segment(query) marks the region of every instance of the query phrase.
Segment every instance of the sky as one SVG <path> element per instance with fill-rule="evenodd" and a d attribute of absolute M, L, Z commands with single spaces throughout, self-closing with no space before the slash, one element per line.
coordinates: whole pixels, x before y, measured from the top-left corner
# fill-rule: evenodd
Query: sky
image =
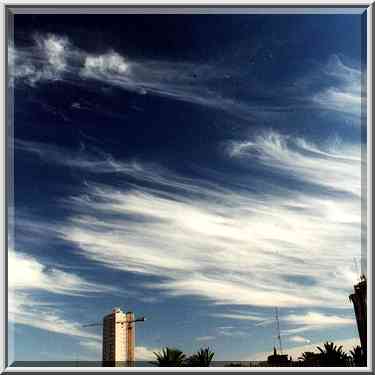
<path fill-rule="evenodd" d="M 14 15 L 14 37 L 8 44 L 9 91 L 13 98 L 9 145 L 14 167 L 13 199 L 10 203 L 8 264 L 9 288 L 9 339 L 10 361 L 101 360 L 101 326 L 85 327 L 86 323 L 99 323 L 115 306 L 148 319 L 136 326 L 136 360 L 153 360 L 152 352 L 166 346 L 176 347 L 189 354 L 208 345 L 218 361 L 264 359 L 277 346 L 275 312 L 278 307 L 283 351 L 295 357 L 329 339 L 350 348 L 359 341 L 353 309 L 348 297 L 366 259 L 360 255 L 366 243 L 366 224 L 361 219 L 367 198 L 361 192 L 366 153 L 366 107 L 363 103 L 366 63 L 363 16 L 358 14 L 240 14 Z"/>

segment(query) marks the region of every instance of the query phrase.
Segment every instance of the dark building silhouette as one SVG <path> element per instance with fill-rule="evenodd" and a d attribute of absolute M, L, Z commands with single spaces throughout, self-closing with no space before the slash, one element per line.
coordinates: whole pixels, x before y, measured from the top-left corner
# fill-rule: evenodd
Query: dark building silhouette
<path fill-rule="evenodd" d="M 356 318 L 359 335 L 362 349 L 364 354 L 368 353 L 367 352 L 367 285 L 366 276 L 362 275 L 359 283 L 354 286 L 354 293 L 349 296 L 349 299 L 353 302 Z"/>
<path fill-rule="evenodd" d="M 287 354 L 278 354 L 276 350 L 276 348 L 274 348 L 274 353 L 271 355 L 267 357 L 267 365 L 270 366 L 289 366 L 291 362 L 289 359 Z"/>

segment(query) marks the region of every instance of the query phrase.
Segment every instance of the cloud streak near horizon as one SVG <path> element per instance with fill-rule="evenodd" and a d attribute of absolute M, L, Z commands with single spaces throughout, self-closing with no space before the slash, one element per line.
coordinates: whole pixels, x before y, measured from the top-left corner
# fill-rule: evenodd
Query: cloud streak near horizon
<path fill-rule="evenodd" d="M 55 268 L 48 268 L 34 257 L 24 254 L 19 251 L 10 250 L 8 253 L 8 262 L 10 271 L 8 279 L 9 285 L 9 317 L 11 321 L 53 332 L 71 336 L 75 336 L 98 340 L 99 336 L 88 331 L 82 328 L 82 322 L 78 322 L 66 319 L 61 311 L 60 306 L 54 302 L 48 300 L 47 295 L 62 295 L 76 297 L 88 296 L 99 293 L 115 292 L 113 288 L 99 285 L 98 283 L 91 283 L 72 273 L 68 273 Z M 35 293 L 42 292 L 42 296 L 37 297 Z"/>

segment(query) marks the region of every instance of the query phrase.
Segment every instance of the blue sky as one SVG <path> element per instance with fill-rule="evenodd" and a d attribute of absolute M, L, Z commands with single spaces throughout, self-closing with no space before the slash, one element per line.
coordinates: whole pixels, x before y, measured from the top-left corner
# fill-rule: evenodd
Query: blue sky
<path fill-rule="evenodd" d="M 14 40 L 9 43 L 10 90 L 14 93 L 14 128 L 12 144 L 14 155 L 14 208 L 11 212 L 9 263 L 9 304 L 11 360 L 101 360 L 101 327 L 83 327 L 85 323 L 97 322 L 115 306 L 149 319 L 137 327 L 137 359 L 150 359 L 153 351 L 169 345 L 190 353 L 206 345 L 215 351 L 217 360 L 263 359 L 275 346 L 274 308 L 278 306 L 284 351 L 294 355 L 327 339 L 350 346 L 358 341 L 353 308 L 347 298 L 358 275 L 353 259 L 361 260 L 361 239 L 365 239 L 366 227 L 361 221 L 361 155 L 366 153 L 365 107 L 360 105 L 365 64 L 361 14 L 296 15 L 15 15 Z"/>

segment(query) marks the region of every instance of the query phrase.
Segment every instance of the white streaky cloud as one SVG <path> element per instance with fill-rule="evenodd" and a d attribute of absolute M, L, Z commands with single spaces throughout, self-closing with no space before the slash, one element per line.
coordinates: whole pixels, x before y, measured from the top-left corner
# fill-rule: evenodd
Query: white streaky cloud
<path fill-rule="evenodd" d="M 337 144 L 333 147 L 328 145 L 327 150 L 323 148 L 307 142 L 303 139 L 282 135 L 276 132 L 270 131 L 260 135 L 256 136 L 254 140 L 248 141 L 231 142 L 228 146 L 228 152 L 231 157 L 254 162 L 254 160 L 274 171 L 278 171 L 286 175 L 290 175 L 300 180 L 319 185 L 336 190 L 347 192 L 360 196 L 361 192 L 361 146 Z M 350 210 L 338 211 L 341 207 L 327 201 L 327 208 L 332 214 L 344 221 L 352 222 L 358 214 L 356 211 L 352 216 Z"/>
<path fill-rule="evenodd" d="M 12 87 L 19 79 L 30 84 L 30 85 L 34 85 L 36 81 L 38 81 L 41 74 L 37 72 L 36 68 L 32 63 L 25 60 L 23 54 L 18 52 L 13 48 L 8 48 L 9 54 L 8 62 L 9 66 L 9 81 Z"/>
<path fill-rule="evenodd" d="M 366 94 L 362 89 L 361 81 L 362 77 L 361 70 L 350 67 L 344 64 L 340 58 L 336 55 L 332 55 L 328 63 L 323 69 L 323 77 L 327 78 L 331 85 L 314 94 L 312 97 L 313 102 L 317 103 L 322 108 L 353 115 L 359 117 L 361 114 L 361 106 L 366 107 Z"/>
<path fill-rule="evenodd" d="M 61 310 L 56 303 L 52 303 L 42 302 L 34 298 L 33 293 L 10 289 L 8 296 L 8 316 L 10 321 L 17 324 L 25 325 L 54 333 L 66 335 L 99 340 L 99 336 L 89 331 L 84 329 L 80 323 L 67 319 L 61 314 Z"/>
<path fill-rule="evenodd" d="M 74 46 L 66 37 L 53 34 L 39 34 L 34 37 L 34 43 L 31 47 L 15 49 L 9 46 L 10 56 L 9 62 L 11 77 L 11 85 L 15 82 L 22 82 L 34 87 L 39 83 L 60 80 L 64 80 L 75 83 L 84 80 L 95 80 L 116 87 L 142 95 L 150 94 L 218 109 L 247 120 L 254 117 L 255 112 L 259 111 L 264 115 L 264 108 L 260 108 L 258 104 L 253 104 L 229 97 L 225 97 L 219 88 L 227 83 L 228 76 L 237 80 L 242 79 L 235 70 L 228 72 L 228 68 L 220 67 L 217 63 L 203 64 L 198 64 L 194 62 L 185 62 L 129 59 L 112 50 L 95 55 Z M 272 106 L 271 110 L 280 110 L 282 106 Z"/>
<path fill-rule="evenodd" d="M 316 312 L 309 312 L 303 315 L 291 314 L 282 319 L 290 323 L 311 326 L 320 326 L 318 327 L 327 326 L 334 326 L 351 325 L 355 324 L 355 320 L 351 317 L 343 317 L 332 315 L 328 315 Z"/>
<path fill-rule="evenodd" d="M 283 352 L 289 356 L 291 356 L 293 360 L 297 360 L 301 356 L 303 352 L 318 352 L 317 346 L 323 346 L 325 342 L 316 342 L 314 343 L 310 343 L 306 345 L 297 346 L 293 345 L 294 346 L 288 346 L 283 348 Z M 334 340 L 334 343 L 339 346 L 342 345 L 345 352 L 348 352 L 353 349 L 354 346 L 360 345 L 359 339 L 355 337 L 347 339 L 339 340 Z M 259 352 L 250 355 L 242 359 L 245 361 L 266 361 L 268 356 L 272 354 L 271 352 Z M 329 338 L 326 340 L 331 341 Z"/>
<path fill-rule="evenodd" d="M 335 88 L 330 88 L 325 90 L 314 95 L 313 100 L 315 102 L 324 108 L 353 115 L 360 117 L 361 115 L 361 106 L 363 102 L 367 98 L 362 98 L 361 95 L 356 94 L 348 92 L 342 92 Z"/>
<path fill-rule="evenodd" d="M 324 329 L 328 327 L 332 327 L 350 325 L 355 325 L 355 319 L 352 317 L 345 317 L 334 315 L 329 315 L 315 311 L 311 311 L 304 314 L 290 314 L 283 316 L 279 316 L 282 326 L 295 327 L 295 328 L 282 329 L 282 336 L 290 336 L 301 332 Z M 210 316 L 225 318 L 233 320 L 244 320 L 257 322 L 255 326 L 267 326 L 275 324 L 275 318 L 257 316 L 241 313 L 217 313 Z M 294 336 L 287 339 L 295 341 L 302 336 Z"/>
<path fill-rule="evenodd" d="M 136 162 L 123 163 L 114 160 L 112 156 L 104 152 L 98 152 L 88 153 L 81 150 L 69 150 L 70 156 L 61 161 L 61 149 L 57 146 L 49 144 L 45 144 L 38 142 L 26 141 L 19 139 L 15 139 L 13 144 L 14 150 L 22 151 L 36 155 L 45 162 L 52 163 L 57 163 L 67 167 L 82 169 L 96 174 L 115 173 L 122 173 L 136 177 L 143 174 L 143 166 Z M 150 174 L 150 180 L 154 177 Z"/>
<path fill-rule="evenodd" d="M 57 72 L 61 72 L 65 70 L 67 65 L 66 59 L 67 49 L 69 46 L 69 42 L 67 38 L 61 37 L 52 34 L 50 34 L 45 37 L 38 35 L 35 37 L 37 45 L 42 52 L 45 56 L 48 63 L 54 70 L 54 74 Z"/>
<path fill-rule="evenodd" d="M 118 179 L 132 177 L 132 185 L 123 184 L 115 187 L 86 182 L 80 193 L 61 202 L 72 212 L 66 222 L 56 225 L 55 233 L 77 247 L 83 256 L 112 268 L 156 276 L 161 280 L 143 285 L 172 296 L 191 295 L 209 299 L 218 304 L 291 307 L 329 307 L 352 308 L 348 296 L 352 291 L 354 272 L 353 257 L 361 255 L 361 224 L 360 155 L 353 146 L 344 144 L 324 147 L 309 144 L 302 139 L 286 138 L 276 133 L 257 135 L 242 147 L 233 142 L 229 153 L 244 166 L 251 160 L 252 167 L 269 167 L 271 172 L 298 179 L 307 186 L 314 186 L 314 190 L 295 188 L 293 184 L 275 187 L 262 181 L 262 191 L 255 191 L 245 188 L 250 183 L 257 183 L 252 172 L 244 170 L 241 183 L 232 185 L 217 183 L 203 179 L 190 179 L 154 164 L 118 161 L 106 154 L 93 156 L 86 151 L 78 155 L 53 146 L 44 152 L 42 145 L 25 143 L 21 144 L 25 151 L 37 154 L 47 162 L 63 164 L 71 168 L 86 168 L 94 173 L 98 163 L 102 174 L 116 172 Z M 146 187 L 150 181 L 153 188 Z"/>
<path fill-rule="evenodd" d="M 226 211 L 226 216 L 221 212 L 224 208 L 214 203 L 200 200 L 188 201 L 159 197 L 155 194 L 136 191 L 115 191 L 101 187 L 87 193 L 88 199 L 74 201 L 82 212 L 95 210 L 96 215 L 72 215 L 71 226 L 62 229 L 65 238 L 78 245 L 83 254 L 93 259 L 101 261 L 110 267 L 162 276 L 168 274 L 170 279 L 147 287 L 157 287 L 174 295 L 191 295 L 204 296 L 222 303 L 252 304 L 265 306 L 320 305 L 323 300 L 329 304 L 344 305 L 352 285 L 347 276 L 354 254 L 359 254 L 360 231 L 357 223 L 351 224 L 343 223 L 340 217 L 334 216 L 327 206 L 330 201 L 302 196 L 291 201 L 274 199 L 256 204 L 251 200 L 251 209 L 246 197 L 222 194 L 221 202 L 230 202 L 235 209 Z M 136 222 L 118 220 L 104 221 L 97 218 L 103 215 L 106 217 L 112 213 L 119 215 L 137 215 L 145 219 L 140 228 Z M 314 285 L 306 286 L 301 290 L 300 285 L 292 281 L 292 276 L 312 279 Z M 342 211 L 357 209 L 355 203 L 337 200 L 336 205 Z M 341 234 L 345 228 L 349 240 L 341 245 Z M 305 263 L 306 249 L 309 249 L 309 261 Z M 290 230 L 298 234 L 290 238 Z M 301 206 L 297 210 L 290 210 L 297 205 Z M 337 292 L 344 287 L 347 292 Z M 326 248 L 333 249 L 329 254 Z"/>
<path fill-rule="evenodd" d="M 328 328 L 340 327 L 354 325 L 356 324 L 355 318 L 352 316 L 344 316 L 322 313 L 315 311 L 309 311 L 302 314 L 289 314 L 285 316 L 279 317 L 283 327 L 281 331 L 282 336 L 290 336 L 309 331 L 324 330 Z M 272 323 L 271 320 L 268 324 Z M 286 324 L 287 328 L 284 328 Z"/>
<path fill-rule="evenodd" d="M 68 38 L 63 37 L 52 34 L 42 35 L 39 34 L 34 36 L 34 46 L 22 49 L 15 49 L 13 45 L 8 46 L 9 56 L 8 63 L 10 68 L 9 71 L 12 85 L 17 79 L 34 87 L 38 82 L 53 81 L 62 79 L 63 74 L 70 69 L 67 60 L 72 57 L 71 48 Z"/>
<path fill-rule="evenodd" d="M 93 339 L 98 339 L 97 335 L 83 329 L 82 323 L 76 322 L 66 318 L 63 315 L 58 302 L 49 302 L 47 297 L 52 294 L 61 294 L 71 296 L 87 296 L 91 294 L 109 292 L 115 290 L 111 287 L 104 286 L 97 283 L 91 283 L 74 274 L 47 267 L 34 257 L 9 249 L 8 254 L 8 277 L 9 293 L 8 306 L 9 320 L 17 324 L 22 324 L 56 333 Z M 43 296 L 35 297 L 35 292 L 43 292 Z"/>
<path fill-rule="evenodd" d="M 307 331 L 316 330 L 320 330 L 322 327 L 316 325 L 314 326 L 299 326 L 295 328 L 282 329 L 281 331 L 281 335 L 284 336 L 289 336 L 297 334 L 305 333 Z M 324 326 L 323 328 L 325 328 Z"/>
<path fill-rule="evenodd" d="M 135 354 L 135 360 L 138 361 L 154 361 L 156 357 L 155 358 L 154 352 L 158 352 L 161 350 L 157 348 L 151 348 L 143 346 L 136 346 L 134 356 Z"/>
<path fill-rule="evenodd" d="M 288 85 L 280 89 L 278 97 L 292 94 L 291 99 L 292 103 L 267 105 L 231 97 L 225 97 L 219 87 L 226 87 L 228 78 L 237 82 L 242 80 L 241 71 L 234 67 L 223 67 L 215 61 L 205 65 L 200 63 L 134 59 L 125 57 L 113 50 L 106 51 L 94 55 L 75 46 L 66 37 L 49 33 L 34 35 L 34 44 L 29 47 L 17 48 L 9 45 L 9 68 L 11 84 L 18 81 L 34 86 L 38 83 L 65 79 L 75 83 L 83 79 L 96 80 L 125 90 L 143 94 L 150 94 L 218 109 L 245 120 L 257 118 L 263 119 L 275 111 L 284 111 L 293 107 L 293 109 L 310 107 L 300 98 L 305 98 L 316 107 L 337 111 L 359 117 L 361 113 L 361 100 L 364 93 L 361 93 L 361 71 L 344 65 L 340 58 L 334 55 L 326 66 L 321 67 L 314 80 L 325 78 L 327 82 L 317 92 L 315 86 L 305 88 L 306 83 L 292 87 L 298 91 L 288 92 Z M 261 91 L 268 95 L 276 95 L 255 79 L 246 89 L 250 97 Z M 311 88 L 314 93 L 310 96 Z M 311 74 L 307 71 L 305 76 Z"/>
<path fill-rule="evenodd" d="M 261 322 L 264 321 L 264 317 L 252 315 L 235 313 L 213 313 L 215 314 L 211 314 L 211 316 L 216 317 L 231 319 L 236 320 L 245 320 Z"/>
<path fill-rule="evenodd" d="M 225 75 L 218 66 L 208 65 L 199 65 L 192 63 L 184 63 L 148 60 L 144 61 L 130 61 L 116 52 L 112 51 L 101 55 L 92 56 L 87 54 L 84 59 L 84 64 L 79 73 L 81 78 L 98 80 L 125 90 L 135 92 L 142 95 L 150 94 L 218 109 L 229 112 L 237 116 L 249 118 L 253 116 L 254 106 L 224 96 L 213 87 L 212 82 L 219 82 Z M 195 78 L 198 73 L 199 79 Z"/>
<path fill-rule="evenodd" d="M 312 341 L 302 336 L 292 336 L 288 338 L 288 341 L 296 343 L 301 343 L 308 344 Z"/>
<path fill-rule="evenodd" d="M 9 84 L 11 88 L 12 87 L 14 86 L 15 72 L 15 64 L 17 57 L 17 52 L 15 48 L 13 43 L 8 43 L 8 61 L 7 63 Z"/>
<path fill-rule="evenodd" d="M 8 267 L 9 271 L 8 278 L 9 288 L 16 291 L 24 291 L 39 290 L 57 294 L 83 296 L 89 293 L 96 293 L 113 291 L 113 288 L 99 285 L 96 283 L 91 283 L 86 281 L 74 274 L 65 272 L 55 268 L 50 268 L 45 266 L 35 258 L 16 251 L 9 250 L 8 255 Z"/>
<path fill-rule="evenodd" d="M 113 52 L 95 56 L 86 56 L 84 66 L 80 71 L 81 77 L 96 79 L 121 88 L 141 94 L 152 94 L 223 110 L 241 118 L 263 118 L 272 111 L 280 111 L 293 107 L 294 109 L 310 107 L 300 103 L 300 98 L 307 97 L 302 85 L 292 97 L 293 105 L 261 105 L 224 96 L 217 90 L 223 78 L 228 76 L 228 71 L 224 71 L 220 66 L 211 64 L 201 65 L 190 63 L 180 63 L 165 61 L 146 60 L 129 62 L 119 54 Z M 365 98 L 361 90 L 361 71 L 347 66 L 334 54 L 327 65 L 322 67 L 317 75 L 320 82 L 322 75 L 326 77 L 328 83 L 317 91 L 315 87 L 313 95 L 308 99 L 315 107 L 328 109 L 359 117 L 361 113 L 361 104 Z M 111 68 L 111 57 L 121 67 L 120 71 Z M 287 95 L 287 89 L 282 88 L 279 95 Z M 253 86 L 258 86 L 258 90 L 265 90 L 259 82 Z M 238 73 L 230 72 L 229 76 L 238 78 Z M 250 95 L 252 89 L 247 88 Z"/>
<path fill-rule="evenodd" d="M 198 277 L 193 275 L 177 281 L 168 281 L 158 287 L 167 291 L 169 290 L 169 294 L 175 296 L 190 295 L 199 297 L 203 296 L 215 301 L 220 304 L 227 304 L 250 305 L 268 307 L 272 307 L 276 305 L 285 307 L 288 306 L 307 306 L 319 304 L 319 299 L 309 295 L 305 297 L 300 293 L 296 296 L 292 296 L 285 292 L 281 291 L 282 288 L 268 286 L 260 284 L 265 280 L 259 281 L 259 284 L 253 285 L 241 271 L 238 271 L 237 282 L 228 281 L 223 278 L 216 276 L 202 276 Z M 145 286 L 152 288 L 151 284 Z M 236 271 L 231 270 L 232 274 Z"/>
<path fill-rule="evenodd" d="M 115 74 L 122 75 L 128 72 L 129 66 L 124 57 L 113 51 L 112 51 L 105 54 L 96 56 L 86 56 L 84 62 L 84 66 L 81 72 L 82 75 L 86 77 L 92 77 L 96 78 L 100 76 L 104 78 L 110 74 Z"/>
<path fill-rule="evenodd" d="M 228 326 L 224 326 L 222 327 L 218 327 L 217 330 L 217 334 L 221 336 L 234 337 L 246 337 L 250 336 L 249 332 L 246 332 L 240 329 L 235 329 L 234 327 Z"/>
<path fill-rule="evenodd" d="M 228 71 L 222 71 L 219 66 L 151 60 L 129 60 L 115 51 L 107 51 L 101 54 L 94 55 L 78 48 L 71 43 L 67 37 L 51 34 L 39 34 L 34 37 L 34 42 L 31 47 L 15 49 L 11 44 L 8 48 L 10 53 L 8 62 L 11 75 L 11 83 L 19 81 L 34 86 L 38 83 L 64 79 L 76 82 L 83 79 L 95 80 L 143 95 L 148 93 L 173 99 L 221 109 L 243 117 L 251 116 L 254 109 L 245 104 L 231 98 L 225 98 L 217 90 L 217 86 L 211 83 L 227 79 Z"/>
<path fill-rule="evenodd" d="M 216 339 L 216 336 L 212 336 L 206 335 L 208 336 L 204 336 L 196 337 L 195 340 L 198 341 L 202 341 L 202 342 L 206 341 L 210 341 Z"/>
<path fill-rule="evenodd" d="M 361 90 L 356 83 L 361 80 L 361 73 L 359 69 L 345 65 L 341 58 L 336 54 L 332 54 L 327 63 L 323 68 L 323 72 L 327 75 L 329 75 L 347 83 L 347 85 L 354 84 L 356 92 Z"/>

